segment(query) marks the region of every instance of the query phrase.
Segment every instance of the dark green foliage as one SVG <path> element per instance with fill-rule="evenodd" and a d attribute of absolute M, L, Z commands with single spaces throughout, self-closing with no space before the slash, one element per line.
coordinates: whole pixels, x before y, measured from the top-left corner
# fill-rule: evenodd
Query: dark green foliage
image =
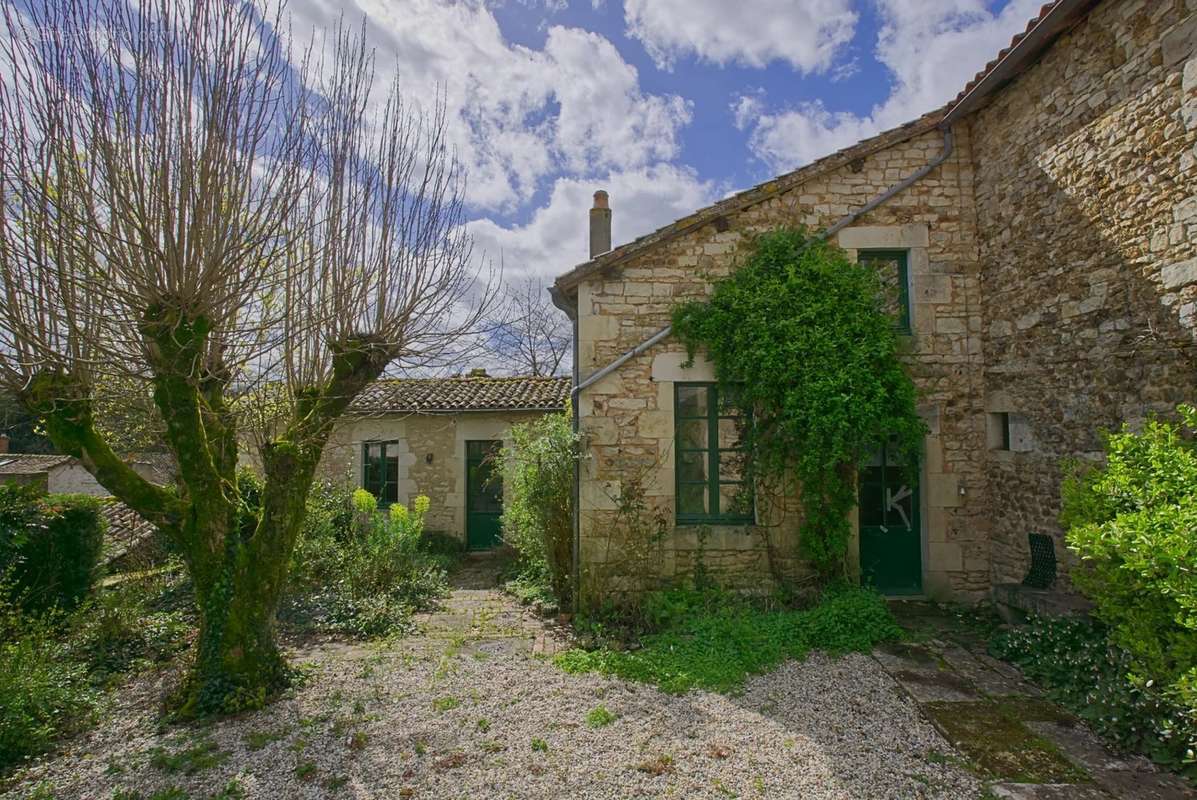
<path fill-rule="evenodd" d="M 716 589 L 674 589 L 651 594 L 643 605 L 648 623 L 656 631 L 640 637 L 641 649 L 629 651 L 605 648 L 593 651 L 573 649 L 557 656 L 556 663 L 568 672 L 594 671 L 658 685 L 667 692 L 680 693 L 696 688 L 727 692 L 739 689 L 748 675 L 762 673 L 788 658 L 802 659 L 812 649 L 838 654 L 853 651 L 868 652 L 877 642 L 898 638 L 900 629 L 880 596 L 863 588 L 837 585 L 827 588 L 816 606 L 802 610 L 765 610 L 739 595 Z"/>
<path fill-rule="evenodd" d="M 189 597 L 176 597 L 180 583 L 185 582 L 178 568 L 145 578 L 126 580 L 112 587 L 99 590 L 72 615 L 68 629 L 67 648 L 71 655 L 86 665 L 93 683 L 104 684 L 130 671 L 165 664 L 185 649 L 195 626 L 194 614 Z"/>
<path fill-rule="evenodd" d="M 1045 687 L 1051 696 L 1120 748 L 1144 753 L 1156 761 L 1197 781 L 1197 707 L 1179 705 L 1161 686 L 1130 678 L 1134 663 L 1130 653 L 1109 640 L 1109 629 L 1101 623 L 1072 618 L 1035 618 L 1026 626 L 996 635 L 989 646 L 993 654 L 1017 664 L 1028 677 Z"/>
<path fill-rule="evenodd" d="M 98 704 L 98 696 L 89 683 L 85 666 L 71 660 L 65 647 L 56 639 L 62 622 L 56 613 L 41 617 L 21 612 L 11 601 L 7 588 L 0 584 L 0 772 L 12 767 L 24 759 L 47 751 L 56 739 L 85 727 L 93 716 Z"/>
<path fill-rule="evenodd" d="M 1197 710 L 1197 535 L 1197 446 L 1191 436 L 1197 428 L 1197 411 L 1184 405 L 1178 409 L 1183 425 L 1149 419 L 1140 434 L 1127 429 L 1106 437 L 1107 464 L 1076 472 L 1064 483 L 1062 524 L 1067 528 L 1067 544 L 1083 559 L 1083 568 L 1073 571 L 1072 580 L 1096 605 L 1096 614 L 1109 625 L 1111 638 L 1132 655 L 1131 670 L 1140 681 L 1151 680 L 1174 695 L 1178 703 Z"/>
<path fill-rule="evenodd" d="M 292 556 L 288 593 L 281 612 L 284 619 L 292 623 L 345 632 L 365 638 L 406 631 L 413 612 L 430 608 L 447 590 L 447 572 L 459 559 L 462 546 L 450 544 L 443 535 L 424 534 L 423 523 L 428 506 L 427 497 L 416 497 L 412 509 L 395 503 L 385 512 L 378 511 L 372 495 L 364 491 L 352 492 L 339 484 L 329 483 L 315 487 L 309 496 L 307 519 Z"/>
<path fill-rule="evenodd" d="M 753 422 L 746 434 L 750 474 L 759 479 L 798 480 L 805 515 L 801 532 L 802 553 L 825 576 L 843 575 L 850 530 L 848 515 L 855 503 L 854 470 L 879 444 L 891 436 L 905 463 L 916 464 L 925 428 L 916 411 L 916 391 L 899 358 L 899 342 L 894 320 L 883 312 L 883 290 L 875 270 L 851 262 L 844 252 L 797 229 L 782 229 L 758 237 L 746 262 L 716 284 L 708 302 L 694 301 L 676 308 L 672 326 L 692 357 L 701 348 L 714 363 L 721 390 L 737 397 L 739 407 L 752 412 Z"/>
<path fill-rule="evenodd" d="M 561 607 L 569 607 L 571 598 L 573 487 L 574 470 L 578 455 L 578 437 L 572 430 L 570 410 L 513 426 L 510 432 L 512 446 L 503 450 L 505 495 L 502 518 L 503 540 L 518 552 L 518 575 L 512 587 L 527 597 L 544 596 L 546 587 Z"/>
<path fill-rule="evenodd" d="M 55 607 L 66 609 L 74 608 L 88 593 L 94 581 L 103 544 L 104 524 L 97 498 L 80 495 L 44 495 L 31 488 L 0 484 L 0 575 L 9 575 L 27 611 L 44 611 Z"/>

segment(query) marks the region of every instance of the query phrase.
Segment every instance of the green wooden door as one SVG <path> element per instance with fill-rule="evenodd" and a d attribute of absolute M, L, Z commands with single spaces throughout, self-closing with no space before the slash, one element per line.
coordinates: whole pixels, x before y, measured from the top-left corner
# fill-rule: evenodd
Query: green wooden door
<path fill-rule="evenodd" d="M 500 541 L 500 519 L 502 511 L 502 482 L 500 468 L 500 451 L 502 443 L 498 441 L 466 441 L 467 490 L 466 495 L 466 521 L 467 545 L 470 550 L 483 550 L 495 547 Z"/>
<path fill-rule="evenodd" d="M 903 465 L 895 461 L 895 454 L 888 444 L 879 449 L 859 472 L 859 540 L 862 581 L 889 595 L 913 595 L 922 592 L 922 552 L 917 487 L 909 486 Z"/>

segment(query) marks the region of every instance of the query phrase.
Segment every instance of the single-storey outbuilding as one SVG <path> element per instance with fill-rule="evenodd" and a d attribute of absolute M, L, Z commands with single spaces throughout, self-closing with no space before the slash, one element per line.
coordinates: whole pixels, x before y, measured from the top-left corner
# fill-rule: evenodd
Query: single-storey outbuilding
<path fill-rule="evenodd" d="M 472 550 L 493 548 L 499 541 L 503 493 L 498 452 L 508 440 L 511 426 L 564 410 L 570 391 L 569 377 L 491 377 L 479 370 L 464 377 L 384 380 L 374 383 L 359 395 L 333 433 L 321 462 L 324 476 L 347 481 L 374 494 L 383 507 L 395 502 L 408 504 L 419 494 L 431 499 L 425 528 L 458 537 Z"/>

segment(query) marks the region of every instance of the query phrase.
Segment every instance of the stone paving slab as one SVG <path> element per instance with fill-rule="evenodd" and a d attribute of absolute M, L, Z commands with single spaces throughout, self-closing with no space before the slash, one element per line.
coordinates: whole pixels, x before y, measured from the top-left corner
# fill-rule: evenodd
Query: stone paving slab
<path fill-rule="evenodd" d="M 985 641 L 975 630 L 960 630 L 949 613 L 941 613 L 937 621 L 935 607 L 925 603 L 909 608 L 900 603 L 894 608 L 900 622 L 906 620 L 919 641 L 897 643 L 877 649 L 872 656 L 920 706 L 925 714 L 951 741 L 951 737 L 935 719 L 953 719 L 953 705 L 958 703 L 961 716 L 978 708 L 993 708 L 996 724 L 1015 724 L 1011 731 L 1026 730 L 1019 737 L 1031 737 L 1028 753 L 1053 754 L 1075 767 L 1077 776 L 1087 775 L 1092 782 L 1066 783 L 1025 783 L 1028 773 L 988 774 L 996 780 L 989 787 L 991 796 L 1007 800 L 1108 800 L 1112 798 L 1140 800 L 1195 800 L 1197 793 L 1177 776 L 1161 771 L 1146 758 L 1135 756 L 1123 757 L 1111 753 L 1097 736 L 1073 716 L 1050 701 L 1013 666 L 984 653 Z M 975 742 L 978 752 L 994 749 L 980 728 Z M 1057 780 L 1066 776 L 1057 770 L 1054 774 Z M 1047 771 L 1042 778 L 1052 780 Z"/>

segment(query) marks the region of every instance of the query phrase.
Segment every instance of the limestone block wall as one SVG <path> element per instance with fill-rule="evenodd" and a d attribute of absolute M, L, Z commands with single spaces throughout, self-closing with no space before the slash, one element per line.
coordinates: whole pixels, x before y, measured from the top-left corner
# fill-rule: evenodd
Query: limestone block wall
<path fill-rule="evenodd" d="M 906 249 L 910 255 L 913 328 L 908 360 L 929 426 L 921 484 L 925 590 L 934 596 L 979 597 L 988 587 L 988 503 L 985 495 L 981 301 L 972 189 L 973 161 L 968 131 L 960 131 L 952 157 L 925 179 L 840 233 L 839 244 L 852 252 L 866 248 Z M 582 393 L 577 405 L 588 446 L 581 487 L 583 582 L 619 587 L 609 576 L 624 577 L 630 586 L 645 579 L 629 573 L 628 552 L 638 552 L 635 542 L 624 542 L 619 509 L 627 492 L 643 490 L 645 506 L 668 527 L 639 562 L 652 568 L 647 580 L 667 580 L 688 572 L 698 558 L 726 581 L 759 588 L 776 575 L 802 576 L 806 568 L 795 558 L 795 535 L 801 519 L 800 500 L 792 490 L 758 505 L 757 526 L 694 528 L 676 525 L 673 474 L 673 386 L 676 381 L 712 378 L 710 366 L 701 362 L 686 370 L 681 343 L 670 338 Z M 778 226 L 801 224 L 821 230 L 933 159 L 942 149 L 941 134 L 930 130 L 831 171 L 824 172 L 701 227 L 647 249 L 629 261 L 583 282 L 578 288 L 580 372 L 584 378 L 665 326 L 675 304 L 707 295 L 713 280 L 733 270 L 754 235 Z"/>
<path fill-rule="evenodd" d="M 989 450 L 986 462 L 994 581 L 1021 580 L 1028 563 L 1026 533 L 1040 531 L 1063 537 L 1057 522 L 1062 460 L 1092 459 L 1100 448 L 1100 431 L 1172 409 L 1177 402 L 1194 399 L 1193 335 L 1197 321 L 1197 19 L 1195 0 L 1125 0 L 1103 3 L 970 120 L 976 190 L 986 412 L 1008 412 L 1020 427 L 1015 448 Z"/>
<path fill-rule="evenodd" d="M 428 495 L 431 506 L 426 521 L 426 529 L 465 538 L 466 468 L 466 442 L 473 440 L 498 440 L 508 444 L 511 425 L 540 417 L 540 412 L 463 412 L 441 414 L 402 414 L 347 418 L 338 425 L 327 446 L 321 464 L 321 474 L 327 478 L 346 481 L 354 486 L 362 486 L 362 443 L 369 441 L 397 441 L 399 450 L 399 501 L 409 504 L 416 495 Z"/>

